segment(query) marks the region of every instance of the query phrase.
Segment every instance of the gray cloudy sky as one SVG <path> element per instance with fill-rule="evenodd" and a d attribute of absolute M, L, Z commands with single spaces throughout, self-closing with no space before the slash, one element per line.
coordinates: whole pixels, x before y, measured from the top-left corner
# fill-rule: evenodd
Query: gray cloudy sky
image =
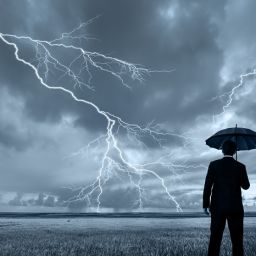
<path fill-rule="evenodd" d="M 114 129 L 116 138 L 126 160 L 135 165 L 143 165 L 164 179 L 167 189 L 184 210 L 201 210 L 201 200 L 204 181 L 209 161 L 221 157 L 221 153 L 207 147 L 203 141 L 217 131 L 236 124 L 256 130 L 255 103 L 255 76 L 251 75 L 246 78 L 243 85 L 235 91 L 230 106 L 222 113 L 229 99 L 227 93 L 222 97 L 217 97 L 229 91 L 239 83 L 240 75 L 251 71 L 255 68 L 256 44 L 256 36 L 254 27 L 256 2 L 252 0 L 247 1 L 237 0 L 233 1 L 137 0 L 79 0 L 75 1 L 61 0 L 44 1 L 22 0 L 0 0 L 0 33 L 30 36 L 35 39 L 50 41 L 60 37 L 62 33 L 71 31 L 80 24 L 98 16 L 92 23 L 78 31 L 76 35 L 86 34 L 92 40 L 65 40 L 61 42 L 82 47 L 88 51 L 101 53 L 154 70 L 173 70 L 168 73 L 150 73 L 141 84 L 124 75 L 131 89 L 124 87 L 119 80 L 107 73 L 91 69 L 93 91 L 86 88 L 73 87 L 72 81 L 66 78 L 56 79 L 62 74 L 50 67 L 48 82 L 50 86 L 62 86 L 71 90 L 79 97 L 95 104 L 101 109 L 119 117 L 125 122 L 145 126 L 152 122 L 154 127 L 170 133 L 184 136 L 162 136 L 162 147 L 147 134 L 136 137 L 122 129 Z M 91 184 L 98 176 L 102 158 L 106 148 L 106 143 L 103 139 L 86 150 L 87 143 L 106 133 L 107 120 L 89 106 L 75 101 L 66 93 L 50 90 L 41 85 L 32 69 L 15 59 L 14 48 L 0 39 L 0 210 L 64 211 L 71 210 L 95 210 L 98 190 L 92 196 L 92 206 L 88 207 L 88 201 L 77 201 L 66 204 L 67 200 L 78 193 L 78 188 Z M 116 167 L 103 169 L 110 178 L 103 187 L 103 193 L 100 198 L 102 210 L 131 211 L 139 208 L 138 174 L 133 176 L 135 184 L 131 182 L 129 175 Z M 158 178 L 148 173 L 142 176 L 141 186 L 142 204 L 145 210 L 164 211 L 176 211 L 175 203 L 169 200 Z M 246 164 L 252 187 L 244 194 L 246 208 L 255 209 L 256 188 L 255 151 L 239 153 L 239 160 Z M 11 40 L 19 47 L 21 57 L 37 66 L 34 45 L 25 40 Z M 76 57 L 75 51 L 53 47 L 50 52 L 67 65 Z M 81 73 L 82 81 L 88 81 L 88 73 Z M 109 154 L 114 160 L 118 157 L 113 149 Z M 73 67 L 76 73 L 81 63 L 76 63 Z"/>

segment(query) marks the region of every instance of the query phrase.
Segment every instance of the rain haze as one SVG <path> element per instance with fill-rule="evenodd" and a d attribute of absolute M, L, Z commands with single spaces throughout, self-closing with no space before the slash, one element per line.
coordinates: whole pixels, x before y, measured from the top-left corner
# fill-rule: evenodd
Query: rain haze
<path fill-rule="evenodd" d="M 203 186 L 209 162 L 222 156 L 221 151 L 207 147 L 205 140 L 219 130 L 236 125 L 256 130 L 255 100 L 256 84 L 255 76 L 256 36 L 254 27 L 256 2 L 252 0 L 246 1 L 198 1 L 108 0 L 78 1 L 57 0 L 53 1 L 9 0 L 0 0 L 0 207 L 1 211 L 42 211 L 51 212 L 83 211 L 122 212 L 137 211 L 174 212 L 180 209 L 184 211 L 201 211 Z M 251 186 L 243 195 L 245 211 L 255 210 L 256 188 L 255 151 L 238 152 L 238 160 L 246 164 Z M 44 82 L 50 87 L 58 86 L 70 91 L 78 98 L 90 102 L 94 106 L 76 101 L 71 95 L 62 90 L 53 90 L 43 85 L 33 69 L 15 58 L 15 49 L 13 43 L 19 48 L 19 57 L 30 63 L 37 69 Z M 71 45 L 87 51 L 98 66 L 93 66 L 88 57 L 84 60 L 75 49 L 63 47 L 59 44 Z M 14 38 L 13 35 L 27 37 L 57 45 L 53 46 L 45 44 L 49 52 L 41 45 L 29 39 Z M 115 121 L 114 128 L 110 131 L 108 118 L 96 111 L 95 106 Z M 131 72 L 128 65 L 133 65 L 141 74 Z M 51 54 L 64 67 L 48 58 Z M 82 83 L 75 83 L 78 76 Z"/>

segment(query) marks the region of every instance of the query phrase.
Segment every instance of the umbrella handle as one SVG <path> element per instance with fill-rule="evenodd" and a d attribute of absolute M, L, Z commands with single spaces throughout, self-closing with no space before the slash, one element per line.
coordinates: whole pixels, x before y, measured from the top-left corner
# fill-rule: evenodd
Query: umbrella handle
<path fill-rule="evenodd" d="M 237 160 L 237 135 L 235 136 L 236 150 L 236 162 Z M 236 135 L 237 125 L 236 123 L 235 133 Z"/>

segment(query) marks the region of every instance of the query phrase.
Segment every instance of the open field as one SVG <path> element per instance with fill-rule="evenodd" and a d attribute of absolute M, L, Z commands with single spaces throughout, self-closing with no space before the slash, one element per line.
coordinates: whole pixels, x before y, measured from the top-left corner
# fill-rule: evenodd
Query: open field
<path fill-rule="evenodd" d="M 103 255 L 120 256 L 148 256 L 187 255 L 194 256 L 206 255 L 209 236 L 209 218 L 103 218 L 97 217 L 75 218 L 42 218 L 21 217 L 17 218 L 0 218 L 0 255 L 21 256 L 37 255 L 35 256 L 58 255 L 67 256 L 78 255 L 99 256 Z M 256 255 L 256 218 L 248 216 L 245 220 L 245 255 L 249 256 Z M 229 239 L 229 235 L 226 229 L 224 236 L 222 247 L 222 255 L 231 255 L 231 245 Z"/>

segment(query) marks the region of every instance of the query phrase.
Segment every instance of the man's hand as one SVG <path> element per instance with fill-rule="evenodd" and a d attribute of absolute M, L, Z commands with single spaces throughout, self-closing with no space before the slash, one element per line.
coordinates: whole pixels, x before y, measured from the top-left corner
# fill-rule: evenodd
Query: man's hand
<path fill-rule="evenodd" d="M 209 216 L 210 215 L 209 210 L 208 208 L 205 208 L 203 209 L 205 214 Z"/>

